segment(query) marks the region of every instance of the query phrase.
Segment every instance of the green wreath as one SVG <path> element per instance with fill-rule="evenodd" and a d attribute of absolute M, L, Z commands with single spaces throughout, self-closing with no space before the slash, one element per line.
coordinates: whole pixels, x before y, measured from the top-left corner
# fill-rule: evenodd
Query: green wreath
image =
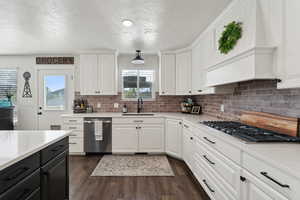
<path fill-rule="evenodd" d="M 238 40 L 242 37 L 242 23 L 240 22 L 233 21 L 224 27 L 225 29 L 223 32 L 221 37 L 218 42 L 219 44 L 219 50 L 222 54 L 226 54 L 232 50 L 236 45 Z"/>

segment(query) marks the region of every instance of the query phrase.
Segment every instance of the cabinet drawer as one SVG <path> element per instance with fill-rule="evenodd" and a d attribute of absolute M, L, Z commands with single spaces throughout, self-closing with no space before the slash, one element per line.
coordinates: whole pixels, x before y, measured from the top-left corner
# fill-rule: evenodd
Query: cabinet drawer
<path fill-rule="evenodd" d="M 81 131 L 83 131 L 83 124 L 64 124 L 63 127 L 64 130 Z"/>
<path fill-rule="evenodd" d="M 113 124 L 145 124 L 143 123 L 152 124 L 160 124 L 164 123 L 164 119 L 162 118 L 145 118 L 139 117 L 141 118 L 136 118 L 128 117 L 130 118 L 124 117 L 122 118 L 113 118 Z"/>
<path fill-rule="evenodd" d="M 73 137 L 79 138 L 83 138 L 83 131 L 72 131 L 69 136 L 71 138 L 75 138 Z"/>
<path fill-rule="evenodd" d="M 209 129 L 208 129 L 205 127 L 200 127 L 197 129 L 197 133 L 196 136 L 201 139 L 201 141 L 221 153 L 235 162 L 239 165 L 241 164 L 241 150 L 215 137 L 208 133 Z"/>
<path fill-rule="evenodd" d="M 28 198 L 40 187 L 40 170 L 37 170 L 37 171 L 24 179 L 16 185 L 1 195 L 0 196 L 0 200 L 23 200 L 31 199 L 32 198 Z"/>
<path fill-rule="evenodd" d="M 225 190 L 220 183 L 218 184 L 217 180 L 208 172 L 205 170 L 205 166 L 200 162 L 197 160 L 196 159 L 195 164 L 194 174 L 203 188 L 210 197 L 211 199 L 216 200 L 236 200 L 236 199 L 232 197 L 225 192 Z"/>
<path fill-rule="evenodd" d="M 40 164 L 40 155 L 41 154 L 37 153 L 33 155 L 9 167 L 1 171 L 0 172 L 0 194 L 7 190 L 8 189 L 12 186 L 19 182 L 34 171 L 39 168 Z"/>
<path fill-rule="evenodd" d="M 83 151 L 83 138 L 69 138 L 69 152 L 72 153 L 82 153 Z"/>
<path fill-rule="evenodd" d="M 41 151 L 41 161 L 42 165 L 43 165 L 53 158 L 58 155 L 64 151 L 68 148 L 68 137 L 67 137 L 53 144 L 46 148 Z"/>
<path fill-rule="evenodd" d="M 83 118 L 63 118 L 63 123 L 66 124 L 83 124 Z"/>
<path fill-rule="evenodd" d="M 243 157 L 243 167 L 260 179 L 276 190 L 289 198 L 293 199 L 292 197 L 297 193 L 300 187 L 300 182 L 298 181 L 294 178 L 275 168 L 261 160 L 257 159 L 250 155 L 244 152 Z"/>
<path fill-rule="evenodd" d="M 209 147 L 202 142 L 201 143 L 200 139 L 196 139 L 196 148 L 195 159 L 204 164 L 205 168 L 210 169 L 212 173 L 222 184 L 227 191 L 229 192 L 238 199 L 240 196 L 240 186 L 241 186 L 240 182 L 241 168 L 232 161 L 227 158 L 213 149 Z"/>

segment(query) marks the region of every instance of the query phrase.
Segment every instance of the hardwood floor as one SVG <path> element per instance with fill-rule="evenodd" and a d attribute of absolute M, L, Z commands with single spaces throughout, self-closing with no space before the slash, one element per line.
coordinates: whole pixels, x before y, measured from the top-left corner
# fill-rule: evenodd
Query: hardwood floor
<path fill-rule="evenodd" d="M 70 200 L 186 200 L 209 200 L 209 198 L 199 184 L 190 173 L 186 165 L 181 161 L 175 160 L 177 159 L 168 158 L 176 177 L 91 177 L 90 175 L 98 163 L 102 156 L 70 156 Z"/>

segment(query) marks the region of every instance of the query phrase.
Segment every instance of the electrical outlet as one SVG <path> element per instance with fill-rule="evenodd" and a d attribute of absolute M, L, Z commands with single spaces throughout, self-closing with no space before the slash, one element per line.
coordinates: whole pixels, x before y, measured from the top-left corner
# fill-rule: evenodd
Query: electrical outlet
<path fill-rule="evenodd" d="M 114 108 L 119 108 L 119 103 L 114 103 Z"/>
<path fill-rule="evenodd" d="M 221 112 L 225 112 L 225 109 L 224 104 L 221 104 L 220 109 Z"/>
<path fill-rule="evenodd" d="M 97 108 L 101 108 L 101 103 L 98 102 L 97 104 Z"/>

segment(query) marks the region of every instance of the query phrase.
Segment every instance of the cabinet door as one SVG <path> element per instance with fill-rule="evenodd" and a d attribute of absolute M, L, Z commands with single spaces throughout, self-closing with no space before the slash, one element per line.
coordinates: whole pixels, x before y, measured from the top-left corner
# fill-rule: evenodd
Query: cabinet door
<path fill-rule="evenodd" d="M 80 89 L 81 95 L 97 95 L 99 90 L 98 85 L 98 77 L 97 73 L 98 69 L 97 64 L 98 63 L 97 59 L 97 55 L 81 55 L 80 58 Z"/>
<path fill-rule="evenodd" d="M 175 95 L 176 93 L 176 58 L 175 54 L 163 54 L 161 58 L 160 75 L 160 95 Z"/>
<path fill-rule="evenodd" d="M 143 125 L 138 129 L 139 135 L 139 152 L 164 152 L 164 127 L 161 125 Z"/>
<path fill-rule="evenodd" d="M 184 125 L 182 135 L 183 141 L 182 152 L 182 156 L 184 160 L 192 171 L 194 163 L 195 144 L 193 134 L 188 125 Z"/>
<path fill-rule="evenodd" d="M 245 170 L 244 170 L 242 174 L 242 175 L 245 179 L 245 180 L 242 184 L 242 200 L 287 200 L 289 199 L 285 197 L 276 191 L 271 188 L 271 187 L 264 183 L 254 176 L 249 173 Z"/>
<path fill-rule="evenodd" d="M 180 53 L 176 55 L 176 94 L 179 95 L 189 95 L 192 93 L 191 88 L 191 81 L 192 71 L 191 73 L 192 66 L 192 62 L 191 53 L 190 51 L 188 52 Z"/>
<path fill-rule="evenodd" d="M 300 75 L 299 60 L 300 52 L 299 54 L 300 37 L 299 39 L 300 31 L 300 27 L 295 25 L 299 23 L 298 20 L 299 20 L 300 0 L 288 0 L 283 2 L 283 6 L 279 7 L 283 9 L 283 25 L 281 29 L 283 32 L 283 39 L 282 44 L 279 48 L 279 50 L 282 50 L 282 56 L 281 61 L 283 62 L 278 65 L 279 69 L 278 69 L 280 77 L 283 81 L 277 85 L 280 88 L 300 88 Z"/>
<path fill-rule="evenodd" d="M 130 152 L 128 153 L 138 152 L 138 135 L 137 126 L 135 125 L 117 125 L 112 127 L 112 149 L 113 153 L 118 152 Z"/>
<path fill-rule="evenodd" d="M 41 195 L 43 200 L 62 200 L 69 199 L 68 190 L 69 183 L 68 182 L 68 156 L 67 152 L 65 152 L 54 159 L 50 161 L 44 166 L 42 168 L 42 172 L 41 185 L 42 195 Z"/>
<path fill-rule="evenodd" d="M 203 47 L 200 45 L 198 45 L 194 47 L 192 51 L 192 94 L 201 94 L 205 89 L 206 73 L 202 59 L 202 54 L 206 51 L 204 50 L 203 52 Z"/>
<path fill-rule="evenodd" d="M 100 95 L 117 95 L 117 77 L 116 70 L 115 55 L 111 54 L 105 54 L 103 55 L 99 55 L 98 58 L 98 83 L 100 90 Z"/>
<path fill-rule="evenodd" d="M 182 144 L 181 146 L 182 136 L 182 122 L 181 120 L 167 119 L 166 122 L 166 129 L 165 127 L 166 133 L 166 152 L 171 155 L 173 155 L 179 158 L 181 158 L 181 150 Z"/>

